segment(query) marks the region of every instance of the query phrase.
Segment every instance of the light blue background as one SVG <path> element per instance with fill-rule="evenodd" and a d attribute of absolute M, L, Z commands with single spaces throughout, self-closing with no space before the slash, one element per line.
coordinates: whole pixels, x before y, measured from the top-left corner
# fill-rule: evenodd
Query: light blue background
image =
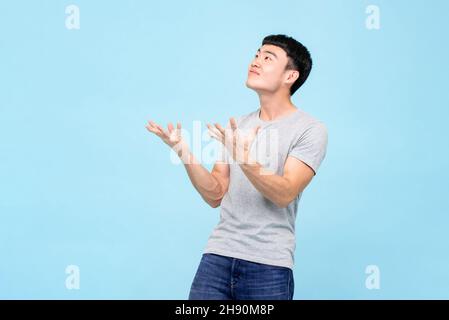
<path fill-rule="evenodd" d="M 305 44 L 311 52 L 315 64 L 307 82 L 293 97 L 294 104 L 326 123 L 329 130 L 329 150 L 318 174 L 303 194 L 298 211 L 294 299 L 449 299 L 448 105 L 448 1 L 159 1 L 1 1 L 0 10 L 0 298 L 49 299 L 186 299 L 207 238 L 219 217 L 219 209 L 210 209 L 191 185 L 183 167 L 171 164 L 168 147 L 143 127 L 150 118 L 165 126 L 168 121 L 181 121 L 186 129 L 191 131 L 193 121 L 218 122 L 253 111 L 259 106 L 256 94 L 245 86 L 247 66 L 266 34 L 287 33 Z M 365 266 L 375 264 L 381 269 L 381 289 L 369 291 L 365 286 Z M 65 289 L 65 267 L 72 264 L 81 267 L 81 290 Z M 65 29 L 65 7 L 73 3 L 80 7 L 81 30 Z M 377 4 L 381 11 L 381 30 L 369 30 L 365 27 L 366 5 Z"/>

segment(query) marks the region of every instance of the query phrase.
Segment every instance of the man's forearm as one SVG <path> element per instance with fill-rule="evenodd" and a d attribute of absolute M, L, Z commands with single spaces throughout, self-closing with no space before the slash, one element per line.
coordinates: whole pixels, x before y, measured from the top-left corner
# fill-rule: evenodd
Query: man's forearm
<path fill-rule="evenodd" d="M 252 163 L 240 163 L 241 169 L 256 189 L 265 197 L 280 207 L 285 207 L 294 199 L 294 195 L 291 192 L 290 182 L 282 176 L 277 175 L 273 172 L 268 171 L 261 165 L 257 162 L 253 161 Z"/>
<path fill-rule="evenodd" d="M 186 170 L 190 180 L 195 188 L 206 202 L 213 207 L 215 207 L 219 204 L 221 199 L 223 195 L 222 187 L 216 178 L 205 168 L 200 164 L 191 152 L 188 147 L 184 146 L 183 148 L 177 151 L 175 150 L 182 161 Z"/>

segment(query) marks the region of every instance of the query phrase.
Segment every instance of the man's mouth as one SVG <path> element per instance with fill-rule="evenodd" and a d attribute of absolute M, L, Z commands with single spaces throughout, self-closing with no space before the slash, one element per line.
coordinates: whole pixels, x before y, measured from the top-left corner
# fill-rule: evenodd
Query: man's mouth
<path fill-rule="evenodd" d="M 259 73 L 253 70 L 251 70 L 248 72 L 253 73 L 259 75 L 261 75 Z"/>

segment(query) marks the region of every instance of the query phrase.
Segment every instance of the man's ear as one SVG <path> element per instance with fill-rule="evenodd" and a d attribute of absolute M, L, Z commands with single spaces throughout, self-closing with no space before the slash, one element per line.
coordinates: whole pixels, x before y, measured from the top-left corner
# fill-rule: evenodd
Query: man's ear
<path fill-rule="evenodd" d="M 299 77 L 299 71 L 295 70 L 289 70 L 287 74 L 287 76 L 286 83 L 291 84 L 293 84 Z"/>

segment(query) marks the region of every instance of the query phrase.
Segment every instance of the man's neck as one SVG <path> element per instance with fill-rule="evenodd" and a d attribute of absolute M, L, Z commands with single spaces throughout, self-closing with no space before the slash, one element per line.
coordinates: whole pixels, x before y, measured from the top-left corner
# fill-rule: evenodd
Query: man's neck
<path fill-rule="evenodd" d="M 285 94 L 267 94 L 259 94 L 260 106 L 261 109 L 260 114 L 260 119 L 266 121 L 271 121 L 283 116 L 291 113 L 297 110 L 297 107 L 291 102 L 290 97 L 286 97 Z"/>

